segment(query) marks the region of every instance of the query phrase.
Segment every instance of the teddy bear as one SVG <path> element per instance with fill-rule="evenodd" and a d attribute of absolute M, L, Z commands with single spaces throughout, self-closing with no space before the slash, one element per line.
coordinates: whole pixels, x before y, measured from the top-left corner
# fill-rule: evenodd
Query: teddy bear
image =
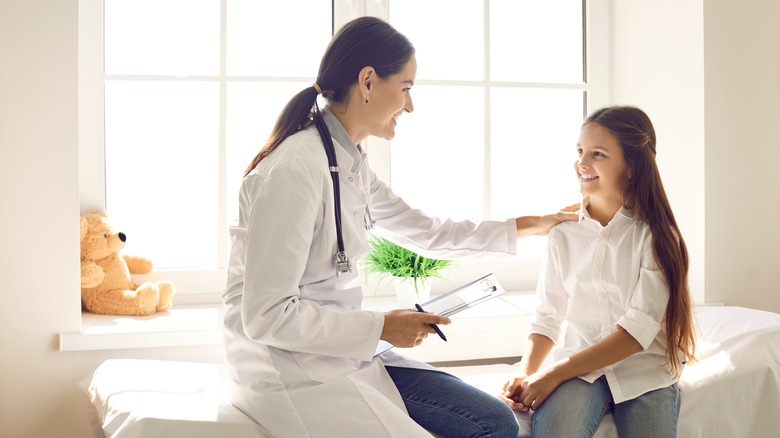
<path fill-rule="evenodd" d="M 126 237 L 124 233 L 116 231 L 109 221 L 106 213 L 98 210 L 93 210 L 80 217 L 81 257 L 81 297 L 83 307 L 90 312 L 98 314 L 127 315 L 144 316 L 167 310 L 171 307 L 175 289 L 174 283 L 165 280 L 145 282 L 139 286 L 133 283 L 131 274 L 146 274 L 152 271 L 152 262 L 145 257 L 120 254 L 125 245 Z"/>

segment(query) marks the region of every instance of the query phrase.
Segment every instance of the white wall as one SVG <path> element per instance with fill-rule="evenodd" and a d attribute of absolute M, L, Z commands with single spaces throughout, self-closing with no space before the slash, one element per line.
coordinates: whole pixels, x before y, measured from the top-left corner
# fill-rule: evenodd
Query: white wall
<path fill-rule="evenodd" d="M 778 271 L 778 231 L 774 226 L 780 206 L 777 164 L 780 134 L 775 126 L 778 115 L 778 15 L 776 7 L 767 5 L 745 18 L 751 21 L 732 28 L 732 22 L 747 13 L 725 3 L 702 10 L 702 0 L 645 2 L 637 0 L 615 1 L 616 34 L 615 95 L 619 102 L 640 104 L 650 112 L 659 131 L 659 158 L 672 201 L 692 251 L 694 284 L 702 283 L 704 239 L 707 247 L 706 299 L 779 311 L 777 285 L 771 284 L 771 275 Z M 78 0 L 0 1 L 0 221 L 0 320 L 3 324 L 0 333 L 0 437 L 88 437 L 93 432 L 77 382 L 104 359 L 118 357 L 218 361 L 222 351 L 217 347 L 58 353 L 57 334 L 79 329 L 79 321 L 61 309 L 78 307 L 78 220 L 77 21 Z M 738 46 L 743 41 L 769 51 L 745 55 Z M 751 202 L 747 195 L 761 189 L 760 199 Z M 707 180 L 703 182 L 703 159 L 707 166 Z M 743 72 L 733 62 L 745 64 L 749 69 Z M 708 225 L 702 238 L 705 213 Z M 757 246 L 762 257 L 755 257 Z"/>
<path fill-rule="evenodd" d="M 650 2 L 642 0 L 614 0 L 613 5 L 613 99 L 616 104 L 633 104 L 645 110 L 653 122 L 657 135 L 657 160 L 666 191 L 690 254 L 690 286 L 696 302 L 710 301 L 704 290 L 705 243 L 704 226 L 705 217 L 704 130 L 704 74 L 703 45 L 702 0 L 659 0 Z"/>
<path fill-rule="evenodd" d="M 740 2 L 724 0 L 707 0 L 704 5 L 705 82 L 706 196 L 706 280 L 708 297 L 715 301 L 780 312 L 780 178 L 780 27 L 780 2 L 755 0 Z"/>
<path fill-rule="evenodd" d="M 658 135 L 658 160 L 667 192 L 691 253 L 691 286 L 697 302 L 723 303 L 780 312 L 780 228 L 776 225 L 780 216 L 780 172 L 776 169 L 780 159 L 780 2 L 715 0 L 613 0 L 614 63 L 613 68 L 613 94 L 615 103 L 630 103 L 643 107 L 653 119 Z"/>

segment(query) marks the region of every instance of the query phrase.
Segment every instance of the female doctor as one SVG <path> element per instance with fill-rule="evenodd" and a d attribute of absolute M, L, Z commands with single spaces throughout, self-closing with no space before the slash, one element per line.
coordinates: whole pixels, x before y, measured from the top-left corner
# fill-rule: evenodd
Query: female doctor
<path fill-rule="evenodd" d="M 402 35 L 380 19 L 363 17 L 346 24 L 334 37 L 323 56 L 315 84 L 294 96 L 280 114 L 269 139 L 249 166 L 239 193 L 240 218 L 231 229 L 232 245 L 227 286 L 223 296 L 225 307 L 224 332 L 230 401 L 276 437 L 429 437 L 433 433 L 446 437 L 516 437 L 518 428 L 511 410 L 498 399 L 428 365 L 390 351 L 374 356 L 378 342 L 383 339 L 399 347 L 416 347 L 434 330 L 427 324 L 448 324 L 448 318 L 407 309 L 395 310 L 385 313 L 361 310 L 362 288 L 346 286 L 358 276 L 355 262 L 369 251 L 364 230 L 375 223 L 387 237 L 425 255 L 453 258 L 514 254 L 517 237 L 545 233 L 559 221 L 577 218 L 575 214 L 560 212 L 553 215 L 477 223 L 433 219 L 403 203 L 370 169 L 361 142 L 370 135 L 391 139 L 401 114 L 414 111 L 410 93 L 417 69 L 413 45 Z M 320 112 L 315 100 L 320 93 L 328 103 Z"/>

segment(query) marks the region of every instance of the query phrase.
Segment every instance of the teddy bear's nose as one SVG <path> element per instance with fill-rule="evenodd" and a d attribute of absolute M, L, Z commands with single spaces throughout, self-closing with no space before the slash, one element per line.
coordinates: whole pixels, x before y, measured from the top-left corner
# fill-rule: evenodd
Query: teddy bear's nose
<path fill-rule="evenodd" d="M 120 232 L 118 234 L 119 239 L 123 242 L 127 241 L 126 240 L 126 235 L 124 233 Z"/>

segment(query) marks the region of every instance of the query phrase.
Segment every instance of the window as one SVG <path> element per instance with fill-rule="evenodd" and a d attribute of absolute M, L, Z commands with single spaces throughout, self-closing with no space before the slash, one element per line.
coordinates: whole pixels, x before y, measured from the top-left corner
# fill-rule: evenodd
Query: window
<path fill-rule="evenodd" d="M 404 120 L 391 149 L 391 179 L 393 187 L 408 201 L 436 215 L 451 217 L 500 218 L 553 211 L 580 198 L 570 166 L 575 157 L 574 148 L 585 109 L 587 88 L 584 78 L 582 1 L 578 0 L 547 2 L 507 0 L 473 1 L 430 0 L 425 2 L 410 0 L 393 0 L 390 4 L 390 21 L 409 37 L 417 48 L 419 69 L 414 96 L 417 112 Z M 526 241 L 520 246 L 521 254 L 538 258 L 539 249 L 521 251 L 531 245 Z M 431 182 L 439 190 L 417 190 L 422 181 Z M 435 28 L 419 17 L 437 17 Z M 452 196 L 443 196 L 444 191 L 455 195 L 459 202 L 452 202 Z"/>
<path fill-rule="evenodd" d="M 475 1 L 465 0 L 390 0 L 388 10 L 389 21 L 411 39 L 417 50 L 418 72 L 413 94 L 415 113 L 402 117 L 391 147 L 384 141 L 372 138 L 368 142 L 374 168 L 377 161 L 389 163 L 383 175 L 397 193 L 409 203 L 431 214 L 444 217 L 494 219 L 550 213 L 581 198 L 574 175 L 575 146 L 581 123 L 586 113 L 608 102 L 608 22 L 604 2 L 496 0 Z M 546 237 L 522 238 L 518 243 L 518 258 L 511 261 L 459 262 L 461 283 L 491 270 L 511 289 L 534 289 Z"/>
<path fill-rule="evenodd" d="M 406 201 L 433 214 L 454 217 L 499 218 L 548 212 L 579 199 L 570 171 L 579 125 L 587 109 L 607 100 L 604 73 L 593 69 L 594 58 L 607 65 L 604 32 L 589 37 L 590 23 L 607 15 L 578 0 L 543 2 L 504 0 L 296 0 L 274 1 L 232 0 L 80 0 L 80 111 L 82 208 L 104 208 L 128 236 L 127 249 L 151 257 L 158 276 L 176 281 L 181 295 L 213 301 L 223 288 L 229 248 L 227 228 L 236 216 L 238 187 L 246 165 L 264 142 L 279 111 L 291 96 L 312 83 L 332 30 L 358 15 L 376 15 L 389 20 L 415 43 L 419 62 L 418 81 L 413 91 L 416 113 L 403 117 L 392 147 L 378 138 L 366 141 L 374 168 Z M 506 263 L 460 263 L 462 282 L 489 269 L 508 281 L 507 288 L 534 286 L 543 239 L 522 242 L 521 259 Z"/>

